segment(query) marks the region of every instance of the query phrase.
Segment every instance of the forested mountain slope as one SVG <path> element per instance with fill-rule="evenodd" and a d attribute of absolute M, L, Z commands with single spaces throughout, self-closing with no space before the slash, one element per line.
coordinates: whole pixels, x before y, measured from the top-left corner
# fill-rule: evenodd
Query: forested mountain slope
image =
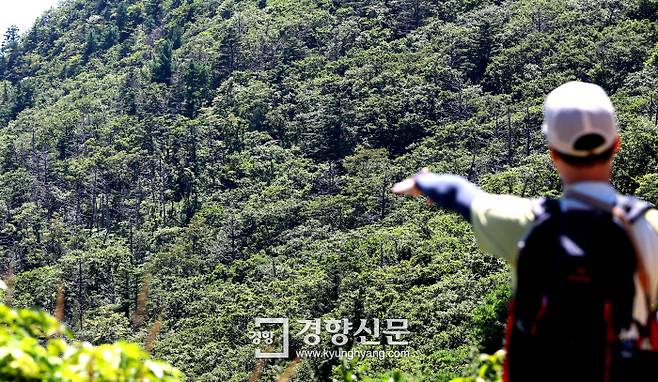
<path fill-rule="evenodd" d="M 614 181 L 619 190 L 658 201 L 658 30 L 656 1 L 528 0 L 514 1 L 444 0 L 63 0 L 59 7 L 42 15 L 26 33 L 6 32 L 0 62 L 0 248 L 2 272 L 14 283 L 10 304 L 54 309 L 57 285 L 64 286 L 66 320 L 80 338 L 99 343 L 124 338 L 143 341 L 157 320 L 162 325 L 153 349 L 154 356 L 170 361 L 195 381 L 245 381 L 257 367 L 249 334 L 257 317 L 322 318 L 407 318 L 411 357 L 366 360 L 372 371 L 396 369 L 442 382 L 468 369 L 476 349 L 490 351 L 500 348 L 506 299 L 509 295 L 509 271 L 503 262 L 480 253 L 465 221 L 418 201 L 395 197 L 388 192 L 391 183 L 424 167 L 464 175 L 488 190 L 530 196 L 559 194 L 559 179 L 553 173 L 540 129 L 542 97 L 559 84 L 574 78 L 599 83 L 611 94 L 617 108 L 624 147 L 617 160 Z M 331 380 L 338 360 L 308 359 L 299 363 L 294 381 Z M 271 380 L 287 366 L 286 359 L 267 363 L 260 380 Z M 292 341 L 293 350 L 306 345 Z"/>

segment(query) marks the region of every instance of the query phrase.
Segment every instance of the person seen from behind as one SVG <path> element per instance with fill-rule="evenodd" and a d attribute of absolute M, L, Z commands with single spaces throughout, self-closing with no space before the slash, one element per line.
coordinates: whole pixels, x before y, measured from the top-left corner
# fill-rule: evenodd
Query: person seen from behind
<path fill-rule="evenodd" d="M 391 191 L 397 194 L 428 197 L 433 203 L 456 212 L 469 221 L 481 248 L 486 252 L 507 260 L 514 270 L 514 294 L 507 325 L 504 379 L 508 381 L 605 381 L 658 380 L 658 373 L 651 369 L 658 362 L 658 334 L 654 304 L 658 298 L 658 211 L 642 200 L 618 194 L 610 183 L 613 159 L 621 147 L 614 108 L 604 90 L 597 85 L 573 81 L 560 86 L 551 92 L 545 100 L 543 127 L 551 158 L 563 184 L 563 195 L 558 199 L 531 199 L 486 193 L 462 177 L 423 171 L 394 185 Z"/>

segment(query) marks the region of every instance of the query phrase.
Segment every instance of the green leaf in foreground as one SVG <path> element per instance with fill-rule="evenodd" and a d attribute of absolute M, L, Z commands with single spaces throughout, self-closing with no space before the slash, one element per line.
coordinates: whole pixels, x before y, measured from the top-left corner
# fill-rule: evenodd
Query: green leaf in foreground
<path fill-rule="evenodd" d="M 170 382 L 181 381 L 182 373 L 166 363 L 149 359 L 148 354 L 135 344 L 123 342 L 94 346 L 87 342 L 81 343 L 68 341 L 72 334 L 55 318 L 45 312 L 26 309 L 15 310 L 0 304 L 0 381 L 35 381 L 62 382 L 66 381 L 105 382 Z"/>

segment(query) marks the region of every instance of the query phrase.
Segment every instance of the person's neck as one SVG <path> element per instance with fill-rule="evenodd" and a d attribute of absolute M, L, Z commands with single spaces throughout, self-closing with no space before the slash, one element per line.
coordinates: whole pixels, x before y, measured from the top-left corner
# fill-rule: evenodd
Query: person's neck
<path fill-rule="evenodd" d="M 586 182 L 594 182 L 605 183 L 610 184 L 610 177 L 581 177 L 567 178 L 563 177 L 562 180 L 563 184 L 566 186 L 577 183 Z"/>
<path fill-rule="evenodd" d="M 593 166 L 591 167 L 587 167 L 575 169 L 568 169 L 565 171 L 561 171 L 561 176 L 562 182 L 566 185 L 581 182 L 602 182 L 609 183 L 612 175 L 612 168 L 609 166 Z"/>

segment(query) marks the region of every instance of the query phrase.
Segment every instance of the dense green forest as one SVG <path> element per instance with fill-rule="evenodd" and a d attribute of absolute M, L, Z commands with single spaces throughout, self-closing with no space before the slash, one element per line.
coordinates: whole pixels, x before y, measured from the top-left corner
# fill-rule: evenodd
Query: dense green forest
<path fill-rule="evenodd" d="M 151 353 L 181 369 L 190 381 L 270 381 L 285 372 L 290 360 L 257 361 L 250 336 L 256 316 L 298 319 L 408 319 L 408 357 L 364 359 L 362 367 L 374 373 L 396 370 L 429 381 L 445 381 L 470 371 L 478 352 L 494 352 L 501 346 L 510 276 L 506 264 L 479 251 L 467 223 L 422 201 L 390 195 L 392 183 L 423 168 L 464 175 L 487 190 L 526 196 L 558 195 L 561 183 L 552 169 L 540 128 L 543 98 L 553 88 L 573 78 L 598 83 L 611 94 L 618 112 L 623 148 L 616 161 L 614 183 L 621 192 L 637 194 L 658 202 L 658 1 L 602 0 L 65 0 L 41 16 L 27 32 L 10 28 L 3 36 L 0 66 L 0 272 L 11 287 L 4 300 L 13 307 L 40 307 L 54 313 L 58 287 L 64 292 L 64 320 L 79 339 L 98 344 L 124 339 L 143 342 L 155 334 Z M 308 358 L 297 363 L 293 382 L 339 379 L 341 359 Z M 292 352 L 307 347 L 298 337 L 292 337 Z M 368 348 L 350 341 L 344 348 Z"/>

